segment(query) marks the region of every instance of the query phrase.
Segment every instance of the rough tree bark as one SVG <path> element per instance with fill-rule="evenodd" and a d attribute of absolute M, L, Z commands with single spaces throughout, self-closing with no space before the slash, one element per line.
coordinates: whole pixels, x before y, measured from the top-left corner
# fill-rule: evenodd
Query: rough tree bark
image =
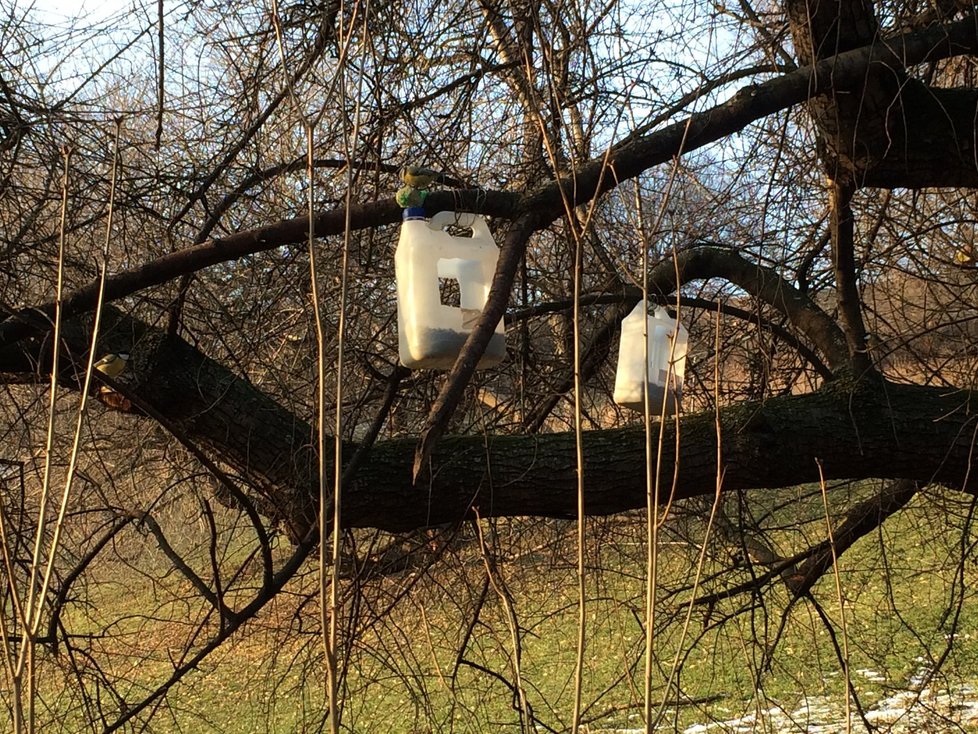
<path fill-rule="evenodd" d="M 843 371 L 815 393 L 740 404 L 720 410 L 722 469 L 725 489 L 776 488 L 818 481 L 820 461 L 824 479 L 900 478 L 939 483 L 971 493 L 978 487 L 978 475 L 972 472 L 978 431 L 978 392 L 893 384 L 877 378 L 856 378 Z M 143 403 L 167 418 L 184 436 L 232 468 L 259 510 L 298 541 L 315 523 L 318 482 L 312 428 L 254 387 L 185 342 L 128 317 L 119 316 L 107 326 L 120 345 L 136 339 L 143 347 L 132 365 L 133 382 L 124 388 L 138 406 Z M 435 470 L 418 486 L 411 481 L 416 438 L 380 442 L 375 445 L 347 490 L 343 516 L 344 525 L 399 531 L 463 519 L 477 509 L 481 517 L 528 515 L 572 518 L 576 512 L 575 438 L 573 432 L 541 435 L 445 437 L 430 457 Z M 645 506 L 645 433 L 638 427 L 584 433 L 586 505 L 589 515 L 611 514 Z M 661 497 L 678 499 L 713 493 L 717 468 L 716 415 L 704 412 L 662 426 Z M 678 462 L 677 483 L 671 483 Z"/>
<path fill-rule="evenodd" d="M 975 156 L 976 112 L 978 108 L 978 90 L 971 88 L 945 88 L 929 85 L 911 75 L 907 69 L 920 61 L 896 51 L 893 57 L 867 66 L 863 78 L 813 99 L 807 104 L 818 129 L 819 152 L 832 179 L 850 178 L 855 185 L 885 188 L 943 186 L 975 186 L 978 167 Z M 788 0 L 784 3 L 798 61 L 806 66 L 861 47 L 887 43 L 871 0 Z M 968 22 L 974 23 L 973 9 Z"/>

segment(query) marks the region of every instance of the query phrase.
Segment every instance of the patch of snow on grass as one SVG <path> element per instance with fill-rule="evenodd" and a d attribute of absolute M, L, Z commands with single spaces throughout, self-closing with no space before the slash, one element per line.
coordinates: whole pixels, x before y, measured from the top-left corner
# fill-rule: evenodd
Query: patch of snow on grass
<path fill-rule="evenodd" d="M 920 691 L 900 691 L 877 702 L 865 710 L 866 719 L 872 724 L 878 726 L 893 734 L 945 734 L 978 725 L 978 689 L 974 686 L 961 686 L 939 694 L 926 688 Z M 757 731 L 760 723 L 762 730 L 782 734 L 844 734 L 847 730 L 843 705 L 838 697 L 819 696 L 803 699 L 795 710 L 787 713 L 777 708 L 770 709 L 759 717 L 755 713 L 739 718 L 694 725 L 683 730 L 683 734 L 744 734 Z M 853 706 L 851 713 L 853 730 L 862 728 L 858 713 Z"/>

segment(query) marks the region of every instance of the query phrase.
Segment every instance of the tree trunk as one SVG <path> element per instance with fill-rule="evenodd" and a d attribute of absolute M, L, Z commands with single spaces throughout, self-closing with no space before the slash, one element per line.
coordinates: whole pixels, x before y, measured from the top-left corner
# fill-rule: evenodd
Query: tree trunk
<path fill-rule="evenodd" d="M 867 67 L 861 82 L 809 100 L 808 106 L 819 132 L 819 151 L 828 174 L 832 179 L 849 178 L 858 186 L 882 187 L 975 186 L 978 174 L 975 158 L 975 114 L 978 107 L 978 91 L 974 90 L 932 87 L 909 75 L 898 51 L 894 57 Z M 872 3 L 864 0 L 787 0 L 785 7 L 799 64 L 810 65 L 860 47 L 887 45 Z"/>
<path fill-rule="evenodd" d="M 869 381 L 858 383 L 838 379 L 814 394 L 776 398 L 724 408 L 720 412 L 723 490 L 784 487 L 819 481 L 819 463 L 825 479 L 910 478 L 974 492 L 977 482 L 970 470 L 974 448 L 975 418 L 968 411 L 978 393 Z M 531 515 L 564 518 L 576 517 L 574 433 L 531 436 L 456 437 L 443 439 L 433 457 L 432 478 L 419 487 L 411 485 L 413 438 L 377 444 L 344 499 L 344 524 L 351 527 L 375 527 L 395 531 L 460 519 L 477 507 L 481 517 Z M 586 512 L 590 515 L 605 515 L 646 507 L 644 431 L 639 427 L 584 433 Z M 718 456 L 714 413 L 685 416 L 679 423 L 679 464 L 676 468 L 676 425 L 671 421 L 664 427 L 660 501 L 714 493 Z M 658 442 L 658 426 L 653 426 L 653 442 Z"/>
<path fill-rule="evenodd" d="M 976 427 L 973 411 L 978 392 L 889 383 L 875 377 L 859 380 L 842 375 L 814 393 L 737 404 L 720 410 L 723 489 L 781 488 L 819 480 L 819 462 L 825 479 L 905 478 L 974 492 L 978 475 L 971 473 Z M 129 380 L 120 386 L 136 407 L 145 406 L 162 416 L 170 428 L 240 475 L 242 488 L 260 511 L 298 540 L 316 523 L 318 480 L 313 428 L 249 383 L 180 339 L 111 310 L 106 314 L 116 351 L 136 342 Z M 346 489 L 342 522 L 347 526 L 400 531 L 464 519 L 476 506 L 481 516 L 539 516 L 568 518 L 576 516 L 575 434 L 571 432 L 543 435 L 458 436 L 441 438 L 432 456 L 430 473 L 415 487 L 411 481 L 416 436 L 376 443 Z M 638 426 L 584 433 L 586 513 L 605 515 L 646 507 L 644 430 Z M 671 419 L 663 426 L 660 501 L 714 493 L 717 471 L 716 415 L 710 412 L 684 416 L 677 426 Z M 652 441 L 659 442 L 658 425 L 653 425 Z"/>

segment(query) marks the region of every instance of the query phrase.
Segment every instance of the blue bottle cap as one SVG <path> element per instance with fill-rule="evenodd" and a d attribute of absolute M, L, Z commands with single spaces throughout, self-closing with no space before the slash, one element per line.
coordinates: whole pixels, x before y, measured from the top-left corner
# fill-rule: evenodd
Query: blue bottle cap
<path fill-rule="evenodd" d="M 411 207 L 404 209 L 402 217 L 403 217 L 403 221 L 414 220 L 422 220 L 426 219 L 425 210 L 423 207 Z"/>

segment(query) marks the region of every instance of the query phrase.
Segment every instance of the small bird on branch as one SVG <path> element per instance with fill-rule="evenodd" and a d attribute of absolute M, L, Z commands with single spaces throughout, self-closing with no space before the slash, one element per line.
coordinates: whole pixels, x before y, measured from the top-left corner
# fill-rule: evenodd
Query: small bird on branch
<path fill-rule="evenodd" d="M 94 364 L 94 368 L 103 374 L 113 379 L 119 376 L 125 369 L 130 356 L 128 353 L 111 353 L 104 356 Z"/>
<path fill-rule="evenodd" d="M 429 193 L 428 189 L 435 182 L 442 179 L 442 174 L 430 168 L 416 165 L 405 165 L 400 172 L 401 178 L 405 185 L 396 192 L 395 199 L 399 206 L 405 209 L 409 208 L 422 207 Z"/>
<path fill-rule="evenodd" d="M 119 377 L 125 369 L 130 356 L 128 353 L 111 353 L 104 356 L 94 364 L 94 369 L 111 379 Z M 132 411 L 132 405 L 131 401 L 108 385 L 99 385 L 97 393 L 97 399 L 108 407 L 124 412 Z"/>
<path fill-rule="evenodd" d="M 968 268 L 978 266 L 978 261 L 973 244 L 967 243 L 958 249 L 954 255 L 954 263 L 957 267 Z"/>
<path fill-rule="evenodd" d="M 423 190 L 427 189 L 442 177 L 441 173 L 430 168 L 416 165 L 407 165 L 402 168 L 400 173 L 402 181 L 408 186 L 416 189 Z"/>

